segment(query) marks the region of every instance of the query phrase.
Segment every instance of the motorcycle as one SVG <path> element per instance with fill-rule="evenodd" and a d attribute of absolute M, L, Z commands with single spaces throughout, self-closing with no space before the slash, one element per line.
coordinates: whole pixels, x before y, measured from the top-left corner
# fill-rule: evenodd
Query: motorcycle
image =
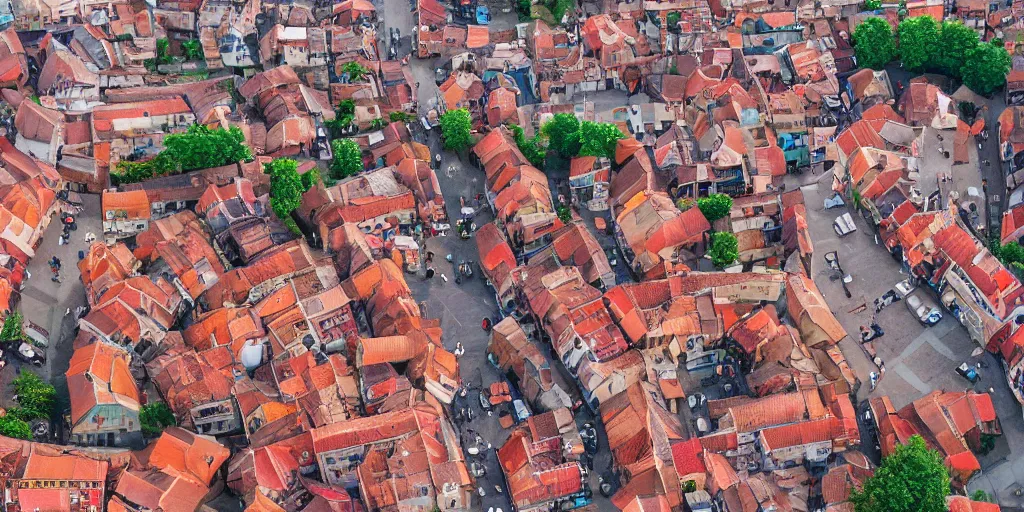
<path fill-rule="evenodd" d="M 824 258 L 831 272 L 829 279 L 832 280 L 840 280 L 842 287 L 847 298 L 851 298 L 853 293 L 849 290 L 848 283 L 852 282 L 852 276 L 844 272 L 839 262 L 839 257 L 837 251 L 832 251 L 824 255 Z"/>
<path fill-rule="evenodd" d="M 861 343 L 866 343 L 881 337 L 885 334 L 883 329 L 876 323 L 872 323 L 870 326 L 871 331 L 866 333 L 862 332 L 861 335 Z"/>

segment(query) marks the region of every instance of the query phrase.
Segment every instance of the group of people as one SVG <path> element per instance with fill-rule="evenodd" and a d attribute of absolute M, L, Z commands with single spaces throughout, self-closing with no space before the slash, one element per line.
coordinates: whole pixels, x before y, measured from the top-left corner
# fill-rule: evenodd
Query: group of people
<path fill-rule="evenodd" d="M 867 351 L 872 358 L 872 360 L 878 369 L 878 372 L 873 371 L 869 373 L 871 391 L 874 390 L 879 380 L 885 373 L 885 366 L 884 362 L 871 345 L 868 345 L 869 349 Z M 860 335 L 862 344 L 866 344 L 876 339 L 882 337 L 885 333 L 873 318 L 870 328 L 866 326 L 860 326 Z"/>

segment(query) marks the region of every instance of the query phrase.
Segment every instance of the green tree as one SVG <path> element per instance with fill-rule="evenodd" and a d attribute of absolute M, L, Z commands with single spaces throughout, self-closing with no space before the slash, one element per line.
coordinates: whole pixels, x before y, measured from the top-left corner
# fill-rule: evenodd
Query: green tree
<path fill-rule="evenodd" d="M 205 56 L 203 50 L 202 45 L 199 40 L 191 39 L 182 42 L 181 46 L 183 55 L 187 61 L 198 61 L 205 60 Z"/>
<path fill-rule="evenodd" d="M 222 166 L 252 159 L 252 152 L 245 143 L 244 133 L 236 126 L 226 130 L 221 128 L 211 129 L 204 125 L 191 125 L 185 133 L 171 134 L 164 137 L 164 149 L 151 160 L 140 162 L 122 161 L 118 163 L 115 171 L 111 173 L 111 177 L 117 184 L 134 183 L 158 176 Z"/>
<path fill-rule="evenodd" d="M 697 206 L 709 222 L 713 222 L 729 214 L 731 210 L 733 202 L 732 198 L 727 194 L 716 193 L 704 198 L 700 198 L 697 202 Z"/>
<path fill-rule="evenodd" d="M 0 342 L 13 342 L 20 341 L 24 338 L 23 327 L 23 315 L 18 311 L 12 311 L 4 320 L 2 328 L 0 331 Z"/>
<path fill-rule="evenodd" d="M 942 457 L 937 451 L 928 448 L 924 440 L 918 435 L 913 435 L 905 445 L 897 445 L 894 453 L 884 459 L 881 465 L 872 477 L 868 478 L 860 490 L 853 489 L 849 500 L 854 504 L 856 512 L 947 512 L 945 499 L 950 493 L 950 479 Z"/>
<path fill-rule="evenodd" d="M 569 207 L 564 205 L 560 205 L 556 208 L 556 212 L 558 219 L 564 223 L 569 223 L 572 219 L 572 213 Z"/>
<path fill-rule="evenodd" d="M 28 440 L 32 440 L 32 432 L 29 424 L 9 413 L 0 418 L 0 435 L 10 438 Z"/>
<path fill-rule="evenodd" d="M 919 16 L 905 19 L 898 25 L 899 49 L 900 57 L 904 67 L 910 71 L 916 72 L 925 70 L 927 66 L 935 62 L 939 36 L 939 24 L 930 16 Z"/>
<path fill-rule="evenodd" d="M 34 373 L 22 370 L 12 383 L 17 397 L 18 406 L 18 417 L 27 421 L 38 419 L 47 419 L 51 417 L 56 399 L 56 389 Z"/>
<path fill-rule="evenodd" d="M 513 138 L 519 149 L 531 164 L 539 169 L 543 169 L 547 153 L 547 142 L 539 133 L 530 139 L 526 139 L 522 128 L 515 124 L 510 124 L 509 128 L 513 135 Z"/>
<path fill-rule="evenodd" d="M 970 499 L 976 502 L 991 502 L 991 498 L 987 492 L 981 489 L 977 489 L 971 494 Z"/>
<path fill-rule="evenodd" d="M 362 153 L 358 143 L 350 139 L 337 139 L 332 141 L 332 146 L 333 158 L 330 169 L 332 178 L 337 180 L 353 176 L 360 173 L 363 169 Z"/>
<path fill-rule="evenodd" d="M 860 66 L 880 70 L 896 56 L 896 47 L 891 27 L 885 19 L 880 17 L 870 17 L 857 26 L 853 33 L 854 47 L 857 61 Z"/>
<path fill-rule="evenodd" d="M 390 112 L 388 117 L 391 122 L 411 122 L 415 121 L 415 115 L 402 111 L 394 111 Z"/>
<path fill-rule="evenodd" d="M 711 248 L 709 252 L 712 262 L 716 267 L 723 268 L 728 266 L 735 262 L 738 258 L 738 242 L 736 237 L 732 233 L 726 232 L 716 232 L 712 235 L 711 242 Z"/>
<path fill-rule="evenodd" d="M 185 133 L 167 135 L 164 139 L 164 150 L 171 159 L 176 162 L 183 172 L 222 166 L 243 161 L 251 161 L 253 157 L 250 149 L 245 143 L 244 133 L 237 127 L 233 126 L 226 130 L 222 128 L 211 129 L 205 125 L 196 124 L 191 126 Z"/>
<path fill-rule="evenodd" d="M 881 0 L 866 0 L 864 6 L 864 11 L 875 11 L 881 8 L 882 4 Z"/>
<path fill-rule="evenodd" d="M 369 69 L 354 61 L 351 61 L 342 65 L 341 70 L 342 73 L 348 73 L 350 81 L 354 82 L 360 80 L 371 71 Z"/>
<path fill-rule="evenodd" d="M 143 434 L 147 437 L 158 437 L 164 429 L 177 424 L 176 419 L 171 410 L 164 402 L 151 402 L 141 407 L 139 417 Z"/>
<path fill-rule="evenodd" d="M 1024 248 L 1017 241 L 1012 241 L 997 249 L 997 251 L 993 251 L 998 258 L 1005 264 L 1010 264 L 1015 262 L 1024 263 Z"/>
<path fill-rule="evenodd" d="M 331 138 L 339 138 L 344 135 L 344 131 L 348 129 L 354 122 L 355 103 L 351 98 L 340 102 L 335 111 L 335 119 L 326 121 L 325 124 L 330 132 Z"/>
<path fill-rule="evenodd" d="M 461 151 L 468 148 L 472 145 L 472 135 L 471 137 L 472 124 L 469 111 L 462 107 L 461 109 L 449 110 L 440 117 L 440 124 L 443 142 L 445 149 L 456 151 Z"/>
<path fill-rule="evenodd" d="M 370 126 L 372 130 L 379 130 L 386 126 L 390 122 L 382 118 L 376 118 L 371 121 Z"/>
<path fill-rule="evenodd" d="M 940 35 L 933 67 L 954 78 L 961 78 L 961 71 L 965 64 L 964 60 L 974 48 L 978 46 L 978 35 L 974 30 L 964 25 L 959 21 L 946 21 L 941 24 Z"/>
<path fill-rule="evenodd" d="M 165 38 L 161 38 L 156 41 L 156 65 L 163 65 L 170 64 L 172 61 L 169 51 L 169 40 Z"/>
<path fill-rule="evenodd" d="M 666 15 L 666 22 L 667 26 L 666 29 L 670 32 L 675 33 L 679 32 L 680 28 L 679 25 L 681 17 L 681 13 L 677 11 L 673 11 Z"/>
<path fill-rule="evenodd" d="M 304 190 L 307 191 L 312 188 L 321 181 L 321 174 L 318 168 L 315 167 L 300 175 L 301 182 Z"/>
<path fill-rule="evenodd" d="M 581 142 L 580 156 L 585 156 L 606 157 L 610 159 L 614 158 L 616 148 L 618 140 L 624 138 L 624 135 L 617 125 L 610 123 L 597 123 L 588 121 L 584 121 L 581 125 L 579 138 Z"/>
<path fill-rule="evenodd" d="M 541 133 L 549 140 L 549 148 L 554 150 L 565 158 L 571 158 L 577 156 L 581 150 L 580 131 L 580 123 L 574 114 L 568 113 L 560 113 L 555 115 L 549 121 L 542 126 Z"/>
<path fill-rule="evenodd" d="M 984 95 L 990 95 L 1005 84 L 1007 74 L 1011 68 L 1011 57 L 1004 47 L 986 43 L 981 43 L 968 52 L 961 68 L 961 76 L 964 84 L 977 93 Z"/>
<path fill-rule="evenodd" d="M 303 182 L 297 171 L 297 164 L 295 160 L 284 158 L 278 158 L 265 165 L 265 172 L 270 175 L 270 206 L 277 216 L 283 220 L 290 219 L 290 215 L 301 203 L 301 197 L 305 190 Z"/>

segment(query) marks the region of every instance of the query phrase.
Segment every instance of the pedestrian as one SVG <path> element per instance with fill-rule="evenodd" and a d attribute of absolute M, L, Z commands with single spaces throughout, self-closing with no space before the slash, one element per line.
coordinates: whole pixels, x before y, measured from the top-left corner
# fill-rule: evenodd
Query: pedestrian
<path fill-rule="evenodd" d="M 867 341 L 871 339 L 871 332 L 865 325 L 861 325 L 859 329 L 860 331 L 860 335 L 862 343 Z"/>
<path fill-rule="evenodd" d="M 426 264 L 425 279 L 429 280 L 433 278 L 435 274 L 435 270 L 434 270 L 432 262 L 428 260 Z"/>

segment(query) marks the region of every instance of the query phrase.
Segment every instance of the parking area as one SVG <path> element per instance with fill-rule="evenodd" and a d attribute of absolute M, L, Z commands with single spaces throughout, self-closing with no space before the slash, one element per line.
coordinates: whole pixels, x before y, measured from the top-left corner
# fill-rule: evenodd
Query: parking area
<path fill-rule="evenodd" d="M 1024 476 L 1024 463 L 1019 456 L 1024 450 L 1024 417 L 1006 382 L 999 361 L 989 353 L 972 356 L 978 346 L 956 320 L 947 315 L 935 326 L 927 327 L 918 322 L 902 302 L 893 303 L 878 314 L 877 321 L 886 334 L 875 343 L 876 350 L 885 363 L 886 372 L 873 393 L 868 385 L 869 373 L 876 368 L 859 344 L 859 327 L 871 324 L 874 300 L 908 276 L 880 243 L 872 227 L 859 214 L 853 214 L 858 230 L 841 238 L 833 231 L 832 224 L 836 217 L 851 210 L 847 207 L 824 210 L 824 200 L 831 195 L 831 172 L 816 176 L 809 174 L 792 177 L 786 188 L 798 186 L 803 190 L 814 248 L 813 279 L 849 335 L 840 346 L 851 366 L 864 384 L 857 397 L 860 402 L 875 396 L 888 395 L 898 409 L 934 390 L 961 390 L 970 388 L 991 392 L 1004 434 L 991 454 L 979 457 L 984 471 L 972 481 L 972 488 L 981 488 L 999 497 L 1001 505 L 1020 506 L 1024 501 L 1013 495 L 1023 481 L 1015 475 Z M 849 286 L 852 296 L 847 298 L 839 282 L 832 280 L 822 255 L 837 250 L 844 271 L 853 277 Z M 980 379 L 974 386 L 956 373 L 956 367 L 965 362 L 974 365 L 981 362 Z"/>

